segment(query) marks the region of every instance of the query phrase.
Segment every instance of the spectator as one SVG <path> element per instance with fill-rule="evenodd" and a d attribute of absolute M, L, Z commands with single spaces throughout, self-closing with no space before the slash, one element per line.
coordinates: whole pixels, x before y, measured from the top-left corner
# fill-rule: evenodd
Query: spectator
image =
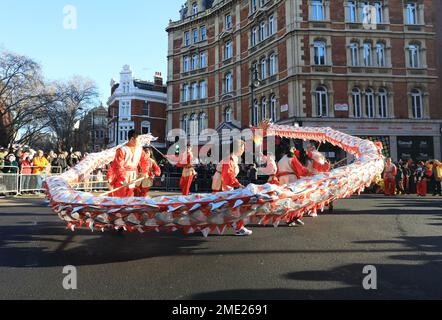
<path fill-rule="evenodd" d="M 404 162 L 402 166 L 403 176 L 403 184 L 405 193 L 409 195 L 410 193 L 411 195 L 410 182 L 411 182 L 410 180 L 412 176 L 412 172 L 408 162 Z"/>
<path fill-rule="evenodd" d="M 43 150 L 39 150 L 37 153 L 37 158 L 36 156 L 33 160 L 33 174 L 37 176 L 37 184 L 36 188 L 37 192 L 41 190 L 42 190 L 43 180 L 46 178 L 50 165 L 48 161 L 44 156 Z"/>
<path fill-rule="evenodd" d="M 435 160 L 433 164 L 432 172 L 433 188 L 433 196 L 437 195 L 442 196 L 442 164 L 439 160 Z"/>
<path fill-rule="evenodd" d="M 9 154 L 4 162 L 4 166 L 3 173 L 10 174 L 14 174 L 18 173 L 18 163 L 14 154 Z"/>
<path fill-rule="evenodd" d="M 425 165 L 423 162 L 419 162 L 418 167 L 416 170 L 415 175 L 415 179 L 417 188 L 417 192 L 418 196 L 426 197 L 427 193 L 427 175 Z"/>
<path fill-rule="evenodd" d="M 32 163 L 31 156 L 27 155 L 29 156 L 24 156 L 20 166 L 21 178 L 21 185 L 20 190 L 29 190 L 31 186 L 30 187 L 30 182 L 31 182 L 33 178 L 32 173 Z"/>
<path fill-rule="evenodd" d="M 57 164 L 60 169 L 61 173 L 63 173 L 67 171 L 68 166 L 67 159 L 66 160 L 68 153 L 66 152 L 62 152 L 59 156 L 57 163 Z"/>
<path fill-rule="evenodd" d="M 399 163 L 397 164 L 396 165 L 397 169 L 396 178 L 396 186 L 397 194 L 400 195 L 405 195 L 404 180 L 404 171 L 403 166 Z"/>

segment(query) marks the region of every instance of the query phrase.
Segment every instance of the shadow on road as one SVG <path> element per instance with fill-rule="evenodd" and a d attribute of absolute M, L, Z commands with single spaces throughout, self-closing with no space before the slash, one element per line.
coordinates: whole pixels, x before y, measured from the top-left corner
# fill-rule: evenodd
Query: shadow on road
<path fill-rule="evenodd" d="M 314 282 L 316 287 L 322 287 L 323 289 L 310 290 L 298 289 L 250 289 L 215 291 L 193 295 L 191 299 L 212 300 L 234 300 L 238 299 L 245 300 L 257 300 L 268 299 L 272 300 L 317 299 L 436 299 L 442 299 L 442 278 L 440 274 L 442 267 L 442 236 L 438 237 L 402 237 L 392 241 L 362 241 L 354 243 L 366 246 L 372 244 L 401 244 L 414 254 L 397 255 L 393 254 L 386 258 L 394 260 L 407 261 L 407 263 L 395 264 L 376 264 L 378 280 L 378 290 L 364 290 L 362 285 L 365 276 L 362 272 L 366 264 L 350 264 L 331 269 L 317 270 L 311 270 L 286 274 L 281 276 L 287 280 L 288 288 L 304 282 Z M 391 249 L 392 253 L 400 250 Z"/>
<path fill-rule="evenodd" d="M 205 241 L 201 235 L 187 236 L 180 234 L 169 234 L 159 233 L 140 235 L 136 233 L 130 234 L 119 234 L 113 231 L 102 233 L 93 233 L 89 230 L 78 230 L 74 233 L 55 223 L 40 223 L 36 225 L 0 226 L 0 266 L 22 268 L 39 268 L 72 265 L 80 266 L 85 265 L 96 265 L 123 262 L 162 256 L 187 255 L 193 255 L 197 249 L 202 249 L 198 246 Z"/>

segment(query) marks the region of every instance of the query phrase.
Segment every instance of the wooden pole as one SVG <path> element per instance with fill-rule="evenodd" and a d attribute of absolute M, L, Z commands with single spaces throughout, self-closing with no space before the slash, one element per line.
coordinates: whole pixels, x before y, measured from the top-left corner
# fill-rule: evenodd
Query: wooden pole
<path fill-rule="evenodd" d="M 98 196 L 100 197 L 104 197 L 112 193 L 116 192 L 133 184 L 137 184 L 135 183 L 143 181 L 146 177 L 142 177 L 132 182 L 126 184 L 120 187 L 107 192 L 100 195 Z"/>

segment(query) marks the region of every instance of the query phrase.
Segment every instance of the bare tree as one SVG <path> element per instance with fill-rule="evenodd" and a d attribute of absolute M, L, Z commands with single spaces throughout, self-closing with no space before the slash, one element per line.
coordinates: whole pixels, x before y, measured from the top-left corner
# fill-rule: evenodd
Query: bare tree
<path fill-rule="evenodd" d="M 10 144 L 21 144 L 26 142 L 46 128 L 48 124 L 47 112 L 47 108 L 54 100 L 54 92 L 51 87 L 46 87 L 39 64 L 28 57 L 5 51 L 0 53 L 0 117 L 6 139 Z"/>
<path fill-rule="evenodd" d="M 98 92 L 97 87 L 94 81 L 78 76 L 76 76 L 66 82 L 55 82 L 51 85 L 55 88 L 56 98 L 49 106 L 47 114 L 49 118 L 49 126 L 55 134 L 57 138 L 59 151 L 68 150 L 75 145 L 75 129 L 76 125 L 81 119 L 83 115 L 88 110 L 95 104 L 98 97 Z"/>

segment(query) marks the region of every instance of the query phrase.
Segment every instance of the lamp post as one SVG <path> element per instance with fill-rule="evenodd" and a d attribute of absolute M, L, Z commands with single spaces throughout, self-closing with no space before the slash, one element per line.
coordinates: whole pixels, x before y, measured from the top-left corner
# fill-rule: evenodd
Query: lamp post
<path fill-rule="evenodd" d="M 261 80 L 259 78 L 259 74 L 256 65 L 253 65 L 251 69 L 250 68 L 251 81 L 250 85 L 251 95 L 251 117 L 252 121 L 251 126 L 255 126 L 257 124 L 257 120 L 255 117 L 254 95 L 254 90 L 258 88 L 261 84 Z"/>

